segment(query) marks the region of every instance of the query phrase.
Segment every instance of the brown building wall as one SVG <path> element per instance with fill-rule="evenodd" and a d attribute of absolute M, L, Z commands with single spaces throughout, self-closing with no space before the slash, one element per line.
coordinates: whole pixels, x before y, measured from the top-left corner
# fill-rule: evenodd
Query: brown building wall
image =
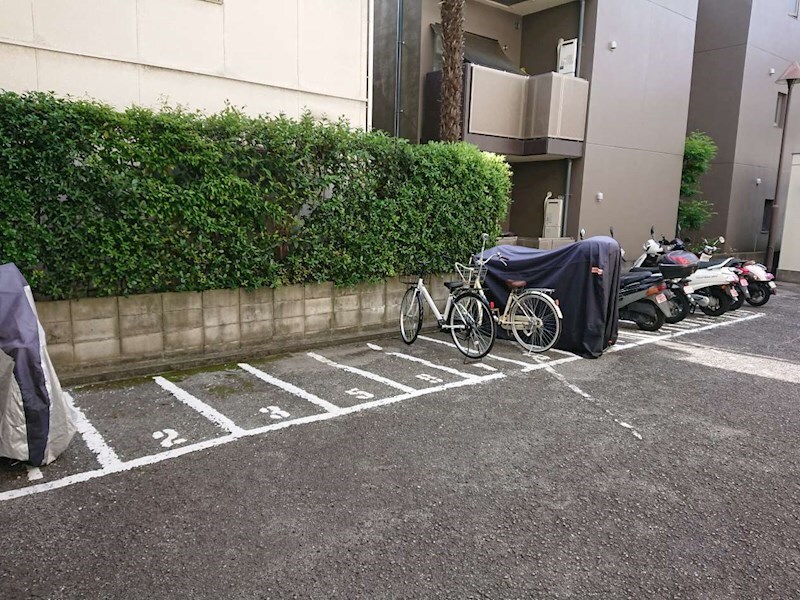
<path fill-rule="evenodd" d="M 782 130 L 775 126 L 774 118 L 778 91 L 785 91 L 785 86 L 776 85 L 776 79 L 791 61 L 800 59 L 800 22 L 788 14 L 788 3 L 768 0 L 700 0 L 699 6 L 690 113 L 688 130 L 705 131 L 718 143 L 720 153 L 701 182 L 704 197 L 714 203 L 717 214 L 701 234 L 708 236 L 725 234 L 727 250 L 744 252 L 765 250 L 767 234 L 761 231 L 765 200 L 774 198 L 777 184 L 777 168 Z M 788 153 L 800 151 L 800 101 L 796 98 L 791 108 Z M 789 174 L 788 165 L 782 176 L 787 182 Z M 779 198 L 779 205 L 785 206 L 785 198 Z"/>

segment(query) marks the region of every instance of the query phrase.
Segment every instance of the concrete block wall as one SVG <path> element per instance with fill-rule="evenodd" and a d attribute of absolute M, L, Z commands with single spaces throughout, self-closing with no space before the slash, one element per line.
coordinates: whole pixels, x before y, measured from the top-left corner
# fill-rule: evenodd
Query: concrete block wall
<path fill-rule="evenodd" d="M 349 288 L 336 288 L 331 282 L 270 288 L 146 294 L 127 297 L 92 298 L 64 301 L 43 301 L 35 304 L 46 335 L 49 353 L 61 378 L 67 381 L 110 378 L 235 359 L 241 357 L 278 352 L 398 330 L 399 307 L 407 287 L 406 279 L 393 278 L 377 283 L 363 284 Z M 437 275 L 427 278 L 426 284 L 441 310 L 448 294 L 443 282 L 458 277 Z M 426 318 L 427 326 L 434 322 Z"/>

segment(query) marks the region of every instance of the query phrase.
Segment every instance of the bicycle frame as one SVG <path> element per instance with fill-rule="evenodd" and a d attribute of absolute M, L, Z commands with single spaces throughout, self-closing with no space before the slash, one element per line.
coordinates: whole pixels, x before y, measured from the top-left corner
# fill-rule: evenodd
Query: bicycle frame
<path fill-rule="evenodd" d="M 428 306 L 436 318 L 438 325 L 443 329 L 449 329 L 449 326 L 444 324 L 452 308 L 453 300 L 453 292 L 449 293 L 443 313 L 439 311 L 433 299 L 425 286 L 423 278 L 419 276 L 417 284 L 414 287 L 422 296 L 425 300 Z"/>

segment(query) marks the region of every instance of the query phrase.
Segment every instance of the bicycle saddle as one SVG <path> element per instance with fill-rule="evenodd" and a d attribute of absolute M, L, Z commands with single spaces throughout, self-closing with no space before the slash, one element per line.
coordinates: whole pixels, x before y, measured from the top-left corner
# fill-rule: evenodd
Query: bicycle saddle
<path fill-rule="evenodd" d="M 523 280 L 506 280 L 506 284 L 509 289 L 519 289 L 527 287 L 527 282 Z"/>

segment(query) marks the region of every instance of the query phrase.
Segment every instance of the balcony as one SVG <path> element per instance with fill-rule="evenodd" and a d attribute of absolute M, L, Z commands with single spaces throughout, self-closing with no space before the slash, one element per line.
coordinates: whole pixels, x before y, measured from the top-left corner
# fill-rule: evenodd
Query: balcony
<path fill-rule="evenodd" d="M 462 138 L 484 150 L 504 154 L 512 161 L 578 158 L 582 156 L 588 98 L 588 80 L 552 73 L 531 76 L 494 69 L 467 62 L 464 66 L 464 96 Z M 438 71 L 426 75 L 423 132 L 424 141 L 439 139 L 439 102 L 442 74 Z"/>

